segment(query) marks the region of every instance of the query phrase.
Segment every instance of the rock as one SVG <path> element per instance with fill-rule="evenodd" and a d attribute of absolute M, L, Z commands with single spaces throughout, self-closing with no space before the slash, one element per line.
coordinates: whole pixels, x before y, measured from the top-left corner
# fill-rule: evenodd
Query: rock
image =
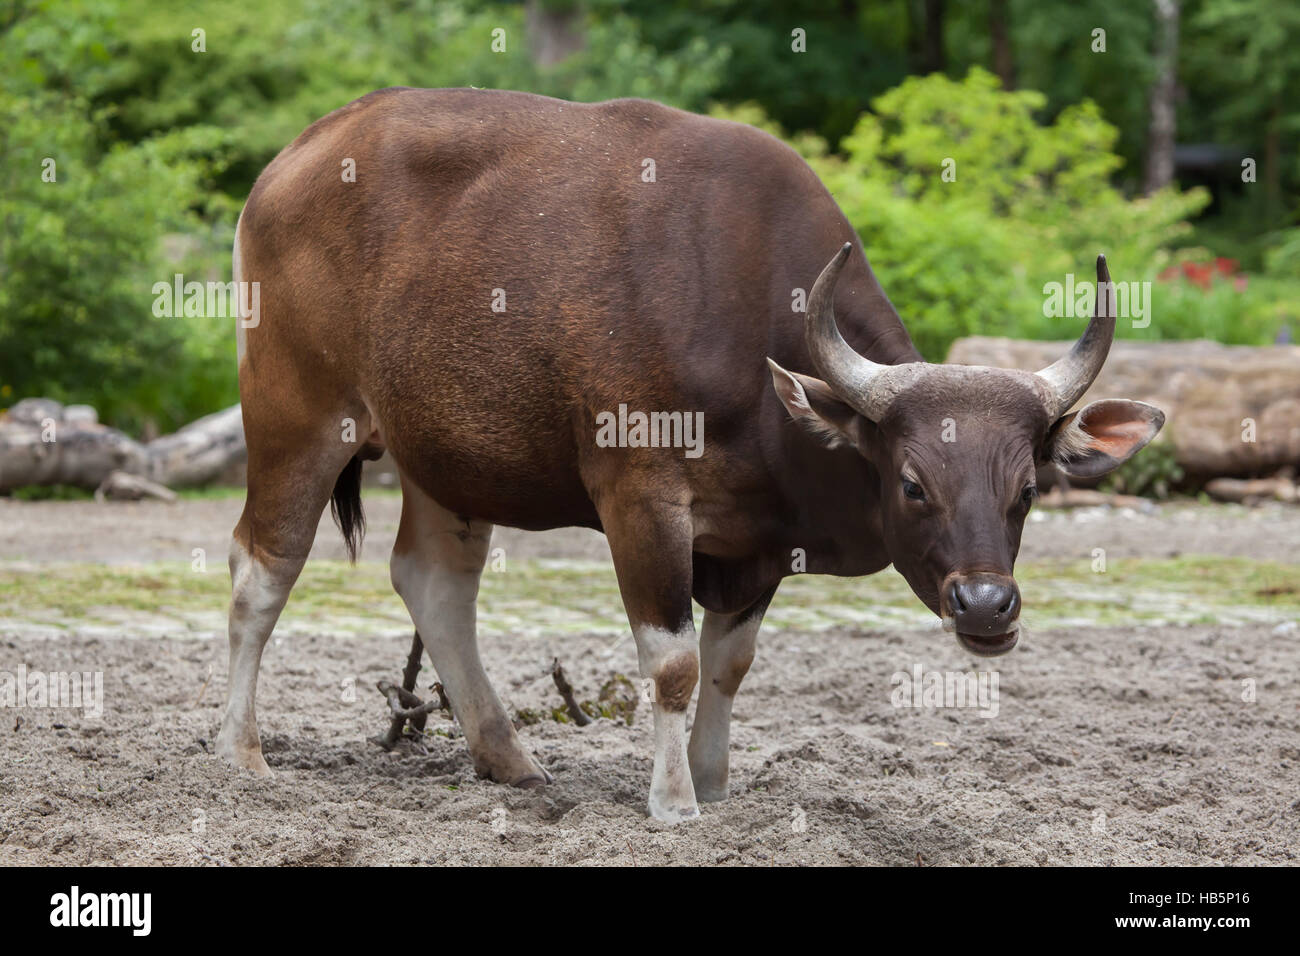
<path fill-rule="evenodd" d="M 96 409 L 92 406 L 84 404 L 64 405 L 63 412 L 63 420 L 68 423 L 83 425 L 93 425 L 98 424 L 98 414 Z"/>
<path fill-rule="evenodd" d="M 10 421 L 39 426 L 48 419 L 57 422 L 62 420 L 63 407 L 60 403 L 50 399 L 38 398 L 30 398 L 19 401 L 7 411 L 6 416 Z"/>

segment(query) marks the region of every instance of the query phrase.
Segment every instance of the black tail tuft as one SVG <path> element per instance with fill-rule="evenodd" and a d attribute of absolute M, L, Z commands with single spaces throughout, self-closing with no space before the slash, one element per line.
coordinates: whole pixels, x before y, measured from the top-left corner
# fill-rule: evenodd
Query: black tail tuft
<path fill-rule="evenodd" d="M 359 456 L 353 456 L 343 470 L 336 481 L 331 500 L 331 513 L 343 536 L 350 560 L 355 563 L 365 531 L 365 521 L 360 492 L 363 461 Z"/>

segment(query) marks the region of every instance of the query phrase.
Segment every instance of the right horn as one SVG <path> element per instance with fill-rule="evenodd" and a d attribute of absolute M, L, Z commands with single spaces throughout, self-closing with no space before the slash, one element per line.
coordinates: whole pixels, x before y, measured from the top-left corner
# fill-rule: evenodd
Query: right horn
<path fill-rule="evenodd" d="M 832 303 L 835 285 L 853 245 L 847 241 L 830 261 L 816 280 L 808 300 L 806 326 L 806 343 L 817 372 L 844 401 L 869 419 L 879 422 L 893 393 L 873 386 L 880 383 L 881 373 L 892 367 L 873 362 L 856 352 L 843 338 L 838 328 Z"/>
<path fill-rule="evenodd" d="M 1097 257 L 1097 292 L 1094 314 L 1085 331 L 1066 356 L 1035 374 L 1047 385 L 1051 398 L 1045 405 L 1050 418 L 1056 419 L 1069 410 L 1088 389 L 1101 370 L 1114 338 L 1116 318 L 1115 296 L 1104 254 Z"/>

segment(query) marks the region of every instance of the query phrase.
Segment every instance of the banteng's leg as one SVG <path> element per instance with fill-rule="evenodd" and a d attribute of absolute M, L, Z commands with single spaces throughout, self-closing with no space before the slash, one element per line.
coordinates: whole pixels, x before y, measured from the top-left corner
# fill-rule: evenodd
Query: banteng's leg
<path fill-rule="evenodd" d="M 686 711 L 699 676 L 699 658 L 691 604 L 691 520 L 686 510 L 624 495 L 616 512 L 601 515 L 612 553 L 622 595 L 637 646 L 641 678 L 652 680 L 655 753 L 649 800 L 649 815 L 665 822 L 677 822 L 699 816 L 687 756 Z"/>
<path fill-rule="evenodd" d="M 254 706 L 261 655 L 314 541 L 317 526 L 337 478 L 356 448 L 342 443 L 333 431 L 295 430 L 285 424 L 272 431 L 252 427 L 250 412 L 246 405 L 245 419 L 249 450 L 248 485 L 245 508 L 232 536 L 229 564 L 232 582 L 232 599 L 229 616 L 229 683 L 227 709 L 216 742 L 216 752 L 236 765 L 264 775 L 270 772 L 262 755 Z"/>
<path fill-rule="evenodd" d="M 529 788 L 550 782 L 550 776 L 523 746 L 486 676 L 478 652 L 476 636 L 476 603 L 481 573 L 488 555 L 492 524 L 458 517 L 432 500 L 402 476 L 403 505 L 400 526 L 390 565 L 393 585 L 406 604 L 465 736 L 477 772 L 498 782 Z"/>
<path fill-rule="evenodd" d="M 734 697 L 752 662 L 757 634 L 767 607 L 775 591 L 773 587 L 746 611 L 728 615 L 705 612 L 700 641 L 701 665 L 701 688 L 688 748 L 690 768 L 697 798 L 702 801 L 720 801 L 728 796 L 729 754 L 729 728 Z"/>

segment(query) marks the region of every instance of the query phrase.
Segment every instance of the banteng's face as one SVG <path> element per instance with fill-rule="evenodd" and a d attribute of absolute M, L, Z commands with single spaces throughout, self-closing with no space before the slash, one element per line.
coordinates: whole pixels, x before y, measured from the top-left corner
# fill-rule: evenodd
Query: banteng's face
<path fill-rule="evenodd" d="M 1064 414 L 1095 379 L 1114 333 L 1113 302 L 1108 309 L 1099 295 L 1098 314 L 1068 357 L 1039 373 L 981 367 L 916 364 L 880 367 L 856 355 L 839 336 L 829 304 L 830 292 L 846 249 L 827 267 L 809 299 L 809 346 L 822 379 L 790 372 L 770 361 L 776 391 L 791 416 L 832 446 L 849 445 L 870 462 L 878 475 L 885 543 L 893 563 L 919 597 L 971 652 L 988 656 L 1007 652 L 1018 642 L 1021 599 L 1013 574 L 1024 522 L 1038 492 L 1035 477 L 1039 465 L 1051 461 L 1068 474 L 1092 477 L 1111 471 L 1149 442 L 1163 425 L 1163 412 L 1144 403 L 1121 400 L 1095 401 L 1076 413 Z M 1110 284 L 1104 261 L 1099 260 L 1098 281 Z"/>

